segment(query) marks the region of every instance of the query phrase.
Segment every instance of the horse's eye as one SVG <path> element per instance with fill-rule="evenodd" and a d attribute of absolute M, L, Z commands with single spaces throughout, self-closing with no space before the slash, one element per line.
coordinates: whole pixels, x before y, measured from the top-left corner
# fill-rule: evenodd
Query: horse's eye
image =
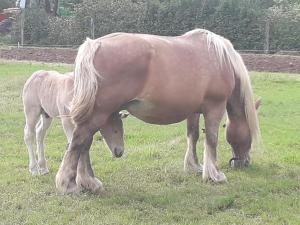
<path fill-rule="evenodd" d="M 115 129 L 114 133 L 118 133 L 117 129 L 116 131 Z"/>

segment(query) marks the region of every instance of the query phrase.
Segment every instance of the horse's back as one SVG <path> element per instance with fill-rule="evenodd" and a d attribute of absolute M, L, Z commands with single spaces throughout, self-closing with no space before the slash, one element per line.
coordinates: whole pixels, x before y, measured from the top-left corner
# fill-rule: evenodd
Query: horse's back
<path fill-rule="evenodd" d="M 40 103 L 38 94 L 40 87 L 42 81 L 45 76 L 47 76 L 48 72 L 43 70 L 39 70 L 39 71 L 34 72 L 27 80 L 24 86 L 23 90 L 23 94 L 22 98 L 23 98 L 24 105 L 39 105 Z"/>
<path fill-rule="evenodd" d="M 224 101 L 230 94 L 234 85 L 234 75 L 231 67 L 226 64 L 222 64 L 216 53 L 209 48 L 206 37 L 207 33 L 199 31 L 180 36 L 170 37 L 142 34 L 133 34 L 121 33 L 100 38 L 101 46 L 95 56 L 95 67 L 104 78 L 101 85 L 99 97 L 102 102 L 104 97 L 111 99 L 118 99 L 119 102 L 128 102 L 122 106 L 128 109 L 131 113 L 148 122 L 159 123 L 163 123 L 176 122 L 185 119 L 187 115 L 193 112 L 201 112 L 205 103 L 211 101 Z M 110 97 L 105 96 L 109 93 L 111 88 L 119 91 Z M 114 89 L 112 84 L 117 84 Z M 143 118 L 146 113 L 148 118 Z"/>
<path fill-rule="evenodd" d="M 29 78 L 24 86 L 23 95 L 23 100 L 24 104 L 28 107 L 40 106 L 50 117 L 54 117 L 59 115 L 61 110 L 59 109 L 61 105 L 71 101 L 72 97 L 73 77 L 71 73 L 61 74 L 55 71 L 46 71 L 42 70 L 36 72 Z"/>

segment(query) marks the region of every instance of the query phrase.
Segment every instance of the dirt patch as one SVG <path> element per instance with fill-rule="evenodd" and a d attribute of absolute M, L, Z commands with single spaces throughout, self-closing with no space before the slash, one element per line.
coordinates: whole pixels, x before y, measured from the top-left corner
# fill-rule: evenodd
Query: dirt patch
<path fill-rule="evenodd" d="M 45 62 L 66 63 L 73 64 L 75 60 L 77 49 L 67 48 L 20 48 L 10 47 L 8 48 L 0 48 L 0 58 L 6 59 L 23 60 L 36 61 Z M 260 71 L 277 72 L 300 73 L 300 56 L 278 55 L 251 54 L 241 54 L 244 60 L 247 67 L 250 71 Z"/>
<path fill-rule="evenodd" d="M 48 62 L 59 63 L 64 63 L 73 64 L 77 53 L 77 49 L 65 48 L 20 48 L 11 47 L 7 48 L 0 48 L 0 58 L 5 59 L 23 60 L 30 61 Z"/>
<path fill-rule="evenodd" d="M 241 54 L 248 69 L 248 70 L 253 71 L 259 71 L 278 72 L 299 73 L 300 73 L 300 56 L 278 55 L 253 54 Z"/>

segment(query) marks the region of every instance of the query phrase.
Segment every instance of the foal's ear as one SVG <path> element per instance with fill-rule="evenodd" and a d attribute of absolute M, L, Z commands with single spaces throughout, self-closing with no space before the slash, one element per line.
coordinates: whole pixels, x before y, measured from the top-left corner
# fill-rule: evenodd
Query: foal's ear
<path fill-rule="evenodd" d="M 119 112 L 119 116 L 122 120 L 123 119 L 129 116 L 129 113 L 124 111 L 120 111 L 122 112 Z"/>
<path fill-rule="evenodd" d="M 262 102 L 261 98 L 258 98 L 255 103 L 255 107 L 257 111 L 258 110 L 262 103 Z"/>

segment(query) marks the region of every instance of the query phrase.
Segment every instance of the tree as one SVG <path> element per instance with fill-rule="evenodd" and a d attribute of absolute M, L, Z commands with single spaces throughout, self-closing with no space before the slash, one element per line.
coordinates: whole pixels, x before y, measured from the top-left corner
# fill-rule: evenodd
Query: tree
<path fill-rule="evenodd" d="M 59 0 L 38 0 L 38 5 L 40 5 L 40 7 L 43 3 L 44 7 L 44 8 L 47 14 L 51 16 L 57 16 L 58 14 L 58 10 Z"/>
<path fill-rule="evenodd" d="M 13 0 L 1 0 L 0 3 L 0 12 L 4 9 L 9 8 L 14 6 L 15 1 Z"/>

